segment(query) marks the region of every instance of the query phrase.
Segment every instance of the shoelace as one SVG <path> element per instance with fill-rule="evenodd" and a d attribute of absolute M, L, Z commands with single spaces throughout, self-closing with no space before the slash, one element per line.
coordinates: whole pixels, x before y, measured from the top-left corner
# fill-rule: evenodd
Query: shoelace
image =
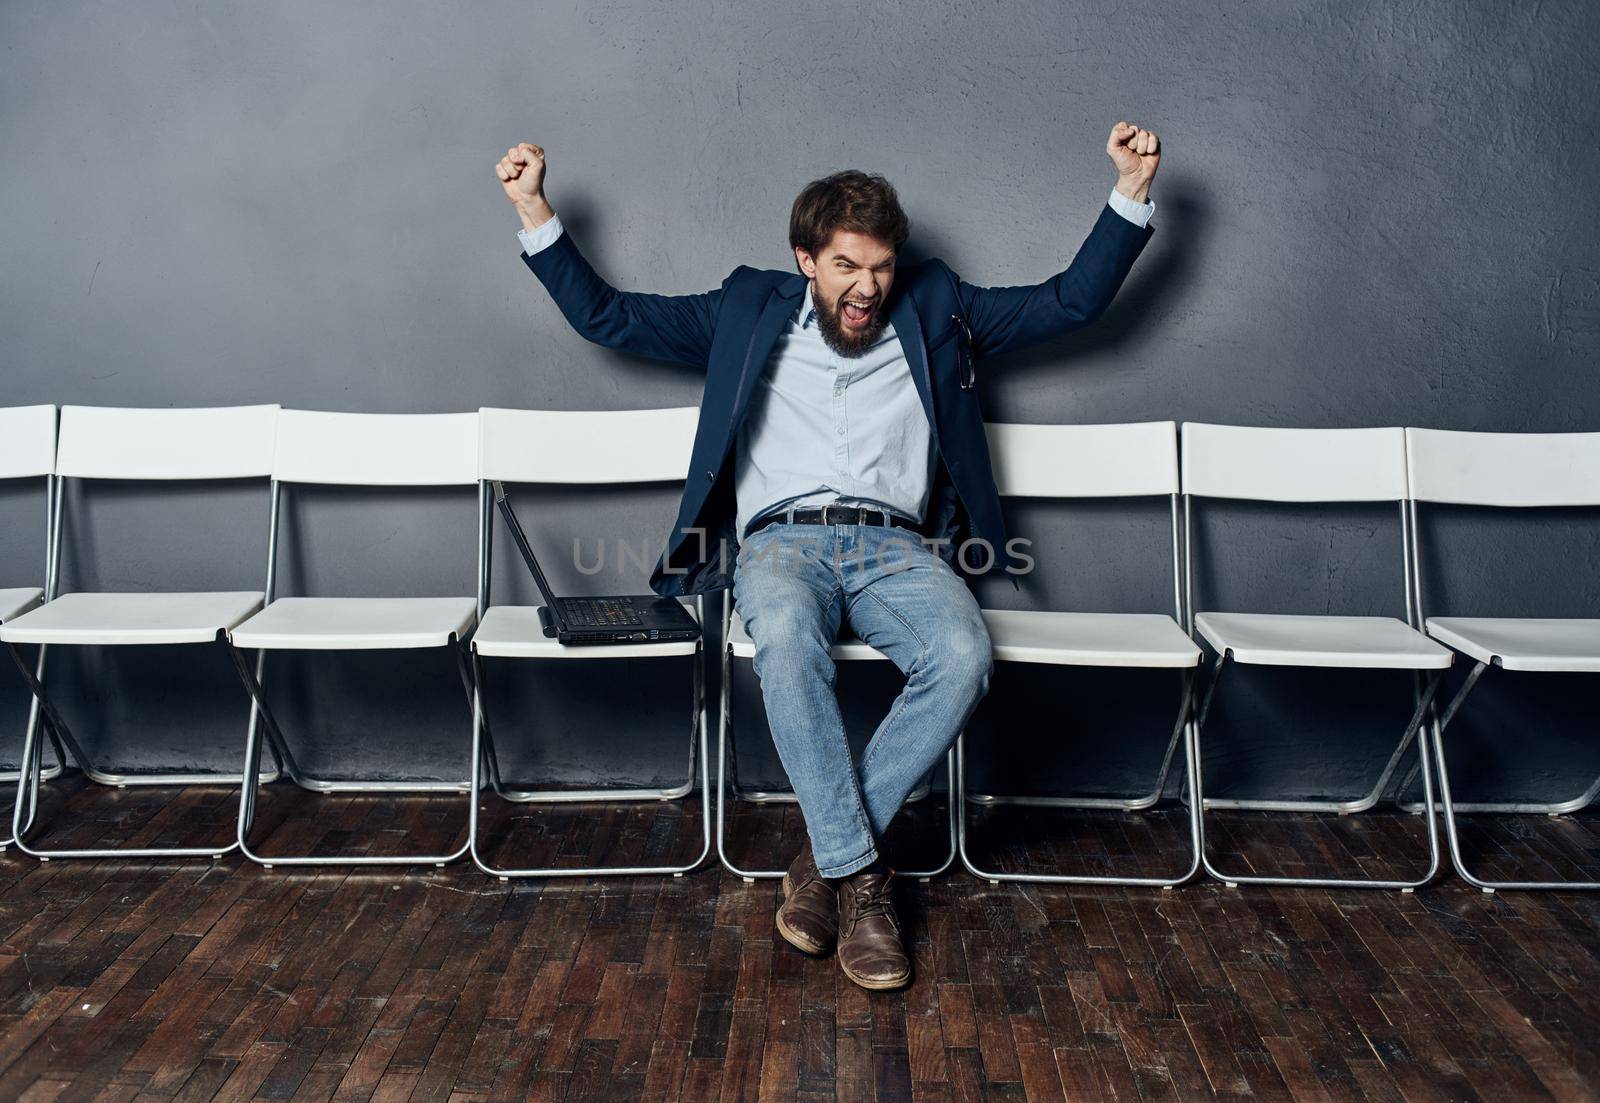
<path fill-rule="evenodd" d="M 894 921 L 887 880 L 873 880 L 855 890 L 855 916 L 857 920 L 875 916 L 884 917 Z"/>

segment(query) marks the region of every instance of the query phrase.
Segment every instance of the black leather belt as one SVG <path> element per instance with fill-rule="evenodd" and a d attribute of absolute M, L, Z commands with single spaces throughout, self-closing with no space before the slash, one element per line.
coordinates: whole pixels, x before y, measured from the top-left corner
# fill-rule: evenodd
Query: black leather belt
<path fill-rule="evenodd" d="M 830 505 L 825 507 L 794 510 L 791 518 L 785 510 L 752 521 L 744 535 L 746 538 L 772 525 L 782 523 L 810 524 L 835 525 L 866 525 L 902 528 L 922 535 L 920 524 L 880 508 Z"/>

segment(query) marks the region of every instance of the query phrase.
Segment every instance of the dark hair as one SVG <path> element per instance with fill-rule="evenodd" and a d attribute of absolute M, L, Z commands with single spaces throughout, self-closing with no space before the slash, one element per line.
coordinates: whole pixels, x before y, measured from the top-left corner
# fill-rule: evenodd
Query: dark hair
<path fill-rule="evenodd" d="M 897 252 L 909 236 L 909 221 L 900 205 L 895 189 L 884 177 L 855 170 L 845 170 L 811 182 L 799 194 L 792 207 L 789 236 L 791 248 L 800 248 L 815 256 L 839 230 L 861 233 L 888 242 Z"/>

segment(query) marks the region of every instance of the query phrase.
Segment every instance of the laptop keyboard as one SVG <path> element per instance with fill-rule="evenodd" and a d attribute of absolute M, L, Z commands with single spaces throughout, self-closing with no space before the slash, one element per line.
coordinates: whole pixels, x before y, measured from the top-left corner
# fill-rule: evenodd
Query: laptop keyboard
<path fill-rule="evenodd" d="M 628 599 L 594 598 L 563 598 L 562 610 L 570 627 L 625 627 L 642 625 L 643 621 Z"/>

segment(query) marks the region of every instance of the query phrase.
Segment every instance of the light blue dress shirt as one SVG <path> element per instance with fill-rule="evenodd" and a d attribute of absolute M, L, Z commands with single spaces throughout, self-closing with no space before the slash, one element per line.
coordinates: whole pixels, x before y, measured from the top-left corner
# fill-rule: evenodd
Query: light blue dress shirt
<path fill-rule="evenodd" d="M 752 519 L 778 509 L 809 508 L 836 502 L 890 510 L 918 522 L 922 521 L 934 472 L 935 452 L 931 429 L 892 324 L 860 357 L 848 358 L 834 353 L 819 334 L 809 282 L 804 300 L 774 348 L 738 432 L 735 462 L 736 513 L 740 539 Z M 524 250 L 530 256 L 553 243 L 563 231 L 558 216 L 533 229 L 518 232 Z M 1116 213 L 1143 228 L 1154 214 L 1154 203 L 1137 204 L 1113 190 L 1108 203 Z"/>
<path fill-rule="evenodd" d="M 857 357 L 842 357 L 824 342 L 816 318 L 812 283 L 808 283 L 802 304 L 774 347 L 768 369 L 758 380 L 737 434 L 735 482 L 738 534 L 759 514 L 780 508 L 810 508 L 833 502 L 891 509 L 917 522 L 922 518 L 933 470 L 934 448 L 931 429 L 893 325 L 886 325 L 878 339 Z"/>

